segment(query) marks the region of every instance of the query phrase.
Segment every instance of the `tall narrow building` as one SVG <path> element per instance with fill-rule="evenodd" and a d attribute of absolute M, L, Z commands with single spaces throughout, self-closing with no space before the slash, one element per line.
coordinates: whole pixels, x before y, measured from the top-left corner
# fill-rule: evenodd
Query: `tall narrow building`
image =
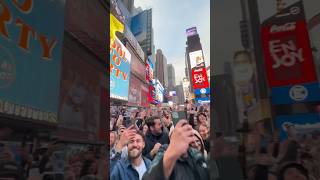
<path fill-rule="evenodd" d="M 170 91 L 174 90 L 175 84 L 176 86 L 175 77 L 175 70 L 172 64 L 168 64 L 167 66 L 168 76 L 168 90 Z"/>
<path fill-rule="evenodd" d="M 156 55 L 155 72 L 156 76 L 159 80 L 162 85 L 166 88 L 168 87 L 168 79 L 167 64 L 167 60 L 163 53 L 161 49 L 158 49 Z"/>

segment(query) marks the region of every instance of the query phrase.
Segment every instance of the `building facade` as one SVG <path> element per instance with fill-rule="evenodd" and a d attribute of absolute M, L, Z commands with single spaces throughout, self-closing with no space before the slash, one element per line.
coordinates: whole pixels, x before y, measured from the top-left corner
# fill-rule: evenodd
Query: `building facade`
<path fill-rule="evenodd" d="M 156 72 L 155 70 L 156 76 L 159 80 L 162 85 L 166 88 L 168 87 L 168 77 L 167 64 L 167 60 L 161 49 L 158 49 L 156 55 L 156 61 L 155 66 Z"/>
<path fill-rule="evenodd" d="M 173 90 L 176 84 L 175 79 L 175 70 L 172 64 L 168 64 L 167 66 L 168 76 L 168 89 L 169 91 Z"/>

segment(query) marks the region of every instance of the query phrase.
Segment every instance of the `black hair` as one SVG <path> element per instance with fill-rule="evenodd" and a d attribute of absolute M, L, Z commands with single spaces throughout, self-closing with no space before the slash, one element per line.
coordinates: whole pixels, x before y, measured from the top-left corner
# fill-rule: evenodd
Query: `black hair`
<path fill-rule="evenodd" d="M 160 117 L 158 116 L 153 116 L 148 118 L 147 117 L 146 121 L 145 121 L 148 127 L 149 128 L 154 126 L 155 125 L 155 121 L 156 119 L 160 119 Z"/>
<path fill-rule="evenodd" d="M 281 168 L 281 170 L 279 172 L 278 180 L 284 180 L 284 175 L 286 171 L 290 168 L 294 168 L 296 169 L 308 179 L 306 180 L 309 180 L 308 172 L 309 171 L 300 164 L 296 163 L 292 163 L 288 164 Z"/>

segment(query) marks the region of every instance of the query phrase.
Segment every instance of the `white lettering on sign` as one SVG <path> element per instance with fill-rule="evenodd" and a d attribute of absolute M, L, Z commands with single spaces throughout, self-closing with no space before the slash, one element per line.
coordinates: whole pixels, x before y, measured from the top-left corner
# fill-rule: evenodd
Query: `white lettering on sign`
<path fill-rule="evenodd" d="M 283 43 L 282 44 L 280 40 L 274 40 L 269 42 L 269 47 L 273 61 L 274 59 L 273 69 L 276 69 L 280 67 L 281 66 L 290 67 L 296 64 L 297 61 L 301 63 L 302 62 L 304 61 L 302 52 L 302 48 L 297 49 L 297 48 L 293 40 Z M 278 54 L 281 53 L 281 56 Z"/>
<path fill-rule="evenodd" d="M 199 84 L 198 83 L 206 82 L 204 81 L 206 81 L 204 77 L 203 78 L 202 74 L 196 74 L 194 75 L 195 83 Z"/>
<path fill-rule="evenodd" d="M 47 112 L 37 109 L 16 104 L 3 100 L 0 99 L 0 113 L 2 113 L 19 117 L 27 118 L 35 120 L 44 121 L 53 123 L 57 123 L 57 116 L 56 114 L 51 112 Z"/>
<path fill-rule="evenodd" d="M 274 25 L 270 28 L 270 32 L 272 33 L 283 32 L 288 31 L 292 31 L 296 29 L 296 23 L 294 22 L 290 22 L 292 23 L 287 23 L 283 25 L 279 25 L 278 27 L 278 25 Z"/>

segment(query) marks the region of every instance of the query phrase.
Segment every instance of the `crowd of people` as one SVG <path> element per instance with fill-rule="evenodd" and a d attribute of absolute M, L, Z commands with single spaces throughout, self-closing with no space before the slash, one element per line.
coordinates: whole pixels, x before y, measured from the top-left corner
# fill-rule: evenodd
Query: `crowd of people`
<path fill-rule="evenodd" d="M 138 109 L 133 109 L 121 108 L 113 111 L 110 122 L 110 180 L 146 180 L 183 179 L 188 180 L 190 179 L 205 180 L 209 179 L 208 163 L 210 155 L 210 143 L 209 139 L 210 133 L 210 110 L 209 105 L 194 105 L 190 102 L 186 102 L 185 106 L 179 107 L 155 108 L 154 110 L 150 108 L 146 109 L 142 108 Z"/>
<path fill-rule="evenodd" d="M 304 134 L 300 136 L 295 136 L 288 133 L 288 138 L 282 139 L 280 137 L 279 130 L 275 129 L 271 134 L 267 132 L 263 125 L 262 121 L 256 123 L 248 135 L 246 146 L 246 152 L 252 155 L 252 162 L 248 164 L 248 179 L 251 180 L 320 180 L 320 157 L 319 153 L 320 147 L 320 134 L 318 133 Z"/>
<path fill-rule="evenodd" d="M 59 142 L 59 140 L 54 138 L 46 140 L 47 141 L 38 139 L 37 141 L 13 141 L 11 136 L 14 136 L 14 131 L 7 127 L 0 128 L 0 179 L 11 180 L 107 180 L 109 177 L 108 170 L 108 165 L 107 146 L 72 144 Z"/>

